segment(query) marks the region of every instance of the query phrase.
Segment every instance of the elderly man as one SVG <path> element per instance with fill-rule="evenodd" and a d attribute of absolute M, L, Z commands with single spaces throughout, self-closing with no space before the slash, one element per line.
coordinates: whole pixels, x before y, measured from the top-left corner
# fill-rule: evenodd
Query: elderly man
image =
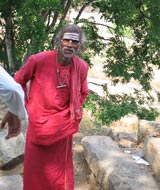
<path fill-rule="evenodd" d="M 55 42 L 56 50 L 54 50 L 43 52 L 30 56 L 26 63 L 15 75 L 15 80 L 22 85 L 23 88 L 28 97 L 26 95 L 26 105 L 29 117 L 29 122 L 25 154 L 24 169 L 24 190 L 74 190 L 74 177 L 72 155 L 72 135 L 77 132 L 82 116 L 82 106 L 88 94 L 87 76 L 88 68 L 88 64 L 76 55 L 83 47 L 85 36 L 81 28 L 76 25 L 71 24 L 63 27 L 56 37 Z M 29 94 L 26 89 L 26 83 L 30 80 Z"/>
<path fill-rule="evenodd" d="M 0 96 L 3 102 L 5 102 L 8 107 L 9 111 L 6 114 L 2 121 L 0 128 L 4 128 L 7 122 L 8 124 L 8 134 L 6 137 L 6 139 L 17 136 L 21 131 L 21 124 L 20 120 L 26 119 L 27 117 L 27 113 L 24 104 L 24 93 L 20 85 L 14 81 L 14 80 L 0 65 Z"/>

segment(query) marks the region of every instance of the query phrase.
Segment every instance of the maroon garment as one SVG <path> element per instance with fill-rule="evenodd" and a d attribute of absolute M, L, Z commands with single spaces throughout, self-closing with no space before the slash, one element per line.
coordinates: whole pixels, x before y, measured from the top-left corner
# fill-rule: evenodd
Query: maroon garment
<path fill-rule="evenodd" d="M 24 166 L 24 189 L 22 190 L 74 190 L 74 175 L 73 171 L 72 150 L 72 137 L 67 137 L 67 138 L 57 142 L 53 145 L 49 146 L 36 145 L 30 142 L 32 141 L 29 140 L 27 141 L 26 148 Z"/>
<path fill-rule="evenodd" d="M 56 71 L 56 51 L 48 51 L 40 53 L 31 56 L 23 67 L 15 74 L 15 80 L 22 85 L 26 95 L 26 105 L 29 117 L 29 124 L 27 134 L 26 150 L 25 154 L 24 171 L 24 190 L 73 190 L 73 174 L 72 151 L 72 135 L 78 131 L 79 123 L 82 117 L 82 105 L 88 93 L 87 76 L 88 68 L 88 64 L 78 57 L 74 56 L 71 62 L 70 67 L 58 65 L 60 72 L 61 81 L 63 81 L 67 68 L 69 71 L 66 80 L 67 87 L 63 88 L 56 88 L 59 85 Z M 30 81 L 30 88 L 28 93 L 27 91 L 27 82 Z"/>
<path fill-rule="evenodd" d="M 17 72 L 15 76 L 15 80 L 23 86 L 23 89 L 26 89 L 26 83 L 31 79 L 29 95 L 27 102 L 27 109 L 29 117 L 29 122 L 31 126 L 30 136 L 32 141 L 37 144 L 49 145 L 66 137 L 78 131 L 78 123 L 80 122 L 82 115 L 82 109 L 81 107 L 85 99 L 88 94 L 87 75 L 88 69 L 88 65 L 81 59 L 76 56 L 74 56 L 71 63 L 69 75 L 67 79 L 67 87 L 63 88 L 57 89 L 58 83 L 56 69 L 56 51 L 49 51 L 37 54 L 30 57 L 25 65 Z M 59 66 L 62 70 L 66 70 L 66 66 Z M 61 73 L 62 78 L 65 72 L 65 71 Z"/>

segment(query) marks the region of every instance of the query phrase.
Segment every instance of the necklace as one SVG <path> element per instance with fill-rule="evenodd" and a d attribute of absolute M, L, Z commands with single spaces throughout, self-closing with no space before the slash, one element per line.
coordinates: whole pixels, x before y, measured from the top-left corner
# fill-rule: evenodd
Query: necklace
<path fill-rule="evenodd" d="M 62 88 L 67 87 L 67 85 L 66 83 L 65 85 L 66 81 L 69 71 L 70 67 L 70 63 L 67 67 L 68 67 L 64 75 L 64 77 L 63 81 L 61 81 L 60 76 L 60 71 L 58 67 L 57 56 L 56 57 L 56 70 L 58 82 L 59 86 L 58 84 L 57 88 Z"/>

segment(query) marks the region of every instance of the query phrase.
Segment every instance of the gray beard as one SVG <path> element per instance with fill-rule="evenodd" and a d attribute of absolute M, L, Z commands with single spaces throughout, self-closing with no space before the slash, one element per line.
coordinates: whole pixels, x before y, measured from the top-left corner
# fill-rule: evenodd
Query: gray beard
<path fill-rule="evenodd" d="M 72 58 L 77 52 L 74 48 L 62 47 L 64 48 L 60 47 L 60 50 L 62 54 L 65 58 Z M 65 50 L 73 51 L 71 52 L 73 53 L 68 53 L 70 54 L 66 53 L 65 54 Z"/>

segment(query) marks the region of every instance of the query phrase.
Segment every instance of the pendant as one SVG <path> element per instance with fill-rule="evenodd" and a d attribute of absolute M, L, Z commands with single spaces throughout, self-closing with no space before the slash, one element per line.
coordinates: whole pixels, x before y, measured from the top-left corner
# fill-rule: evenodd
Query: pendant
<path fill-rule="evenodd" d="M 63 85 L 58 85 L 57 88 L 63 88 L 68 86 L 65 84 L 61 84 Z"/>

